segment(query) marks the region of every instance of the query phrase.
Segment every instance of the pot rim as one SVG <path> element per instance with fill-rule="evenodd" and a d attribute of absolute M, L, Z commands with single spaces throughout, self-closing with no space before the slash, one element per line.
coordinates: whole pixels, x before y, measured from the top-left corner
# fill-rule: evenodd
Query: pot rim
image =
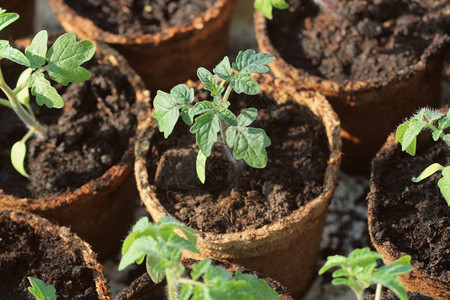
<path fill-rule="evenodd" d="M 287 83 L 266 74 L 253 77 L 258 81 L 264 80 L 268 82 L 267 86 L 272 88 L 261 89 L 272 98 L 276 99 L 278 104 L 293 100 L 301 105 L 306 105 L 314 114 L 319 115 L 324 123 L 330 149 L 330 153 L 324 177 L 324 190 L 319 196 L 293 212 L 288 216 L 257 229 L 248 229 L 241 232 L 218 234 L 196 231 L 198 239 L 197 246 L 201 248 L 208 243 L 208 248 L 218 247 L 224 255 L 223 259 L 228 259 L 223 248 L 230 249 L 236 248 L 247 249 L 260 247 L 261 251 L 258 255 L 264 253 L 264 244 L 266 240 L 275 238 L 279 239 L 295 231 L 294 224 L 313 221 L 327 209 L 337 184 L 340 163 L 342 156 L 341 150 L 340 125 L 339 119 L 325 98 L 319 93 L 312 91 L 299 91 Z M 150 148 L 150 140 L 157 130 L 156 123 L 152 118 L 148 118 L 139 128 L 135 151 L 135 175 L 141 199 L 152 216 L 156 220 L 163 216 L 170 216 L 166 209 L 162 206 L 157 198 L 154 188 L 148 181 L 148 174 L 146 166 L 146 156 Z M 279 102 L 280 98 L 272 95 L 282 95 L 281 91 L 290 96 L 285 96 L 283 102 Z M 188 85 L 191 87 L 200 84 L 188 80 Z M 243 240 L 243 236 L 247 236 L 247 240 Z M 313 105 L 307 103 L 314 103 Z"/>
<path fill-rule="evenodd" d="M 64 249 L 67 253 L 70 248 L 71 252 L 76 250 L 80 251 L 83 258 L 83 264 L 92 271 L 96 289 L 99 299 L 106 300 L 110 300 L 110 291 L 106 283 L 106 281 L 101 264 L 96 260 L 96 255 L 91 248 L 91 246 L 77 235 L 71 232 L 69 228 L 51 223 L 51 222 L 44 218 L 29 212 L 17 210 L 5 209 L 1 209 L 0 212 L 8 214 L 10 220 L 17 222 L 24 223 L 34 229 L 34 233 L 40 236 L 42 231 L 49 232 L 53 235 L 56 235 L 72 247 Z"/>
<path fill-rule="evenodd" d="M 416 63 L 398 71 L 396 75 L 388 78 L 375 78 L 368 80 L 363 80 L 349 81 L 346 85 L 333 80 L 319 77 L 319 76 L 309 74 L 305 75 L 300 73 L 297 68 L 285 61 L 270 40 L 267 29 L 267 20 L 259 11 L 255 11 L 254 16 L 254 23 L 257 42 L 261 51 L 274 55 L 276 60 L 270 64 L 272 68 L 283 70 L 282 72 L 285 79 L 293 81 L 297 84 L 301 84 L 303 89 L 314 89 L 326 96 L 353 96 L 359 93 L 366 93 L 374 90 L 378 90 L 387 86 L 391 86 L 405 82 L 415 75 L 426 72 L 430 65 L 442 58 L 445 47 L 450 43 L 450 37 L 444 34 L 440 35 L 436 35 L 430 45 L 425 49 Z M 360 104 L 352 99 L 347 99 L 352 103 Z M 431 14 L 425 15 L 430 18 L 436 17 Z"/>
<path fill-rule="evenodd" d="M 48 197 L 36 198 L 22 198 L 14 195 L 6 194 L 0 188 L 0 207 L 14 208 L 38 212 L 57 209 L 81 201 L 89 201 L 108 194 L 112 187 L 120 185 L 133 170 L 134 155 L 133 151 L 136 138 L 136 133 L 129 141 L 129 146 L 122 155 L 119 161 L 104 172 L 100 177 L 93 179 L 74 190 L 65 192 L 59 195 L 53 195 Z M 142 108 L 149 101 L 150 93 L 145 87 L 141 79 L 120 54 L 109 46 L 101 42 L 96 44 L 97 48 L 94 58 L 105 63 L 109 63 L 117 67 L 126 75 L 129 83 L 135 91 L 137 112 L 137 121 L 145 116 L 141 114 Z M 16 44 L 26 46 L 31 43 L 31 39 L 19 39 Z"/>
<path fill-rule="evenodd" d="M 225 6 L 230 5 L 234 5 L 237 0 L 215 0 L 214 5 L 205 11 L 199 16 L 193 19 L 190 24 L 171 27 L 154 34 L 149 33 L 142 35 L 138 35 L 134 34 L 126 36 L 119 35 L 102 29 L 89 19 L 81 16 L 62 0 L 48 0 L 58 19 L 65 28 L 71 28 L 76 27 L 83 37 L 92 37 L 97 40 L 110 44 L 124 44 L 128 45 L 143 44 L 150 44 L 157 45 L 172 39 L 173 40 L 180 38 L 194 31 L 203 29 L 207 23 L 211 20 L 218 18 Z"/>

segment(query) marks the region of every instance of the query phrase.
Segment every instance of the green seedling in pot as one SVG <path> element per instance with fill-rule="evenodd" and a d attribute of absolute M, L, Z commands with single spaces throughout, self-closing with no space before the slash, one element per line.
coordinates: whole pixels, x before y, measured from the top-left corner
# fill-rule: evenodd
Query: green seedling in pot
<path fill-rule="evenodd" d="M 133 227 L 123 244 L 122 251 L 122 256 L 119 266 L 119 271 L 134 263 L 140 264 L 145 260 L 148 274 L 155 283 L 159 283 L 165 278 L 167 282 L 167 295 L 170 300 L 180 299 L 184 300 L 193 299 L 229 299 L 264 300 L 279 299 L 278 294 L 263 280 L 259 280 L 256 275 L 243 274 L 239 271 L 233 274 L 218 266 L 213 266 L 210 259 L 203 260 L 194 265 L 188 277 L 188 271 L 180 262 L 182 251 L 187 250 L 197 253 L 195 231 L 167 217 L 163 217 L 156 223 L 150 223 L 147 217 L 142 217 Z"/>
<path fill-rule="evenodd" d="M 76 83 L 88 80 L 91 76 L 89 71 L 79 65 L 91 59 L 96 49 L 92 42 L 85 40 L 77 42 L 75 34 L 67 33 L 60 36 L 49 49 L 47 49 L 48 35 L 45 30 L 36 34 L 30 45 L 26 48 L 24 53 L 13 47 L 5 40 L 0 40 L 0 60 L 7 59 L 26 68 L 17 79 L 16 87 L 12 88 L 6 83 L 0 68 L 0 87 L 6 98 L 0 97 L 0 104 L 12 109 L 26 126 L 28 130 L 27 134 L 19 141 L 14 144 L 11 149 L 11 162 L 15 169 L 24 176 L 29 177 L 24 166 L 26 154 L 26 141 L 33 135 L 38 138 L 45 139 L 45 131 L 43 127 L 37 120 L 30 104 L 30 90 L 38 105 L 45 105 L 49 108 L 61 108 L 65 105 L 62 98 L 51 84 L 46 75 L 53 81 L 65 86 L 72 82 Z M 8 13 L 0 7 L 0 30 L 11 24 L 19 18 L 17 13 Z"/>
<path fill-rule="evenodd" d="M 257 95 L 260 90 L 258 83 L 248 74 L 255 73 L 266 73 L 269 69 L 266 65 L 275 58 L 271 55 L 263 53 L 256 54 L 254 50 L 240 51 L 235 61 L 231 64 L 227 56 L 213 70 L 214 74 L 202 67 L 197 70 L 197 74 L 206 89 L 211 93 L 212 101 L 202 101 L 194 104 L 194 90 L 184 84 L 180 84 L 171 89 L 170 94 L 159 90 L 154 100 L 155 109 L 153 115 L 160 131 L 164 133 L 165 139 L 171 134 L 180 115 L 185 123 L 191 127 L 190 132 L 195 134 L 199 149 L 196 161 L 196 169 L 198 177 L 203 184 L 205 182 L 206 172 L 206 160 L 211 154 L 213 146 L 216 142 L 222 145 L 226 155 L 236 170 L 240 169 L 242 165 L 241 158 L 250 166 L 256 168 L 264 168 L 268 162 L 266 147 L 271 146 L 271 141 L 263 129 L 248 126 L 256 119 L 258 112 L 256 108 L 244 108 L 238 117 L 228 108 L 230 106 L 229 97 L 233 89 L 237 94 L 244 93 L 250 95 Z"/>
<path fill-rule="evenodd" d="M 335 267 L 341 267 L 332 273 L 333 278 L 332 285 L 346 285 L 354 292 L 358 300 L 363 300 L 363 291 L 373 284 L 377 284 L 375 300 L 380 300 L 381 296 L 382 286 L 386 287 L 390 289 L 398 296 L 400 300 L 407 300 L 408 296 L 401 283 L 398 279 L 398 275 L 408 273 L 414 269 L 410 264 L 411 257 L 408 255 L 404 256 L 390 264 L 377 268 L 377 260 L 383 257 L 376 252 L 372 251 L 368 248 L 356 249 L 350 253 L 347 257 L 339 255 L 329 256 L 325 264 L 319 271 L 319 276 L 331 269 Z"/>
<path fill-rule="evenodd" d="M 441 112 L 425 108 L 423 108 L 411 118 L 399 126 L 396 131 L 396 141 L 400 143 L 403 151 L 405 151 L 412 156 L 414 156 L 416 152 L 417 136 L 423 131 L 429 129 L 432 133 L 432 137 L 434 141 L 443 140 L 450 148 L 450 134 L 446 134 L 445 130 L 450 127 L 450 110 L 445 114 Z M 438 163 L 433 163 L 424 170 L 422 172 L 419 176 L 411 178 L 413 182 L 419 182 L 439 171 L 442 171 L 442 177 L 438 182 L 438 186 L 449 207 L 450 205 L 450 166 L 445 166 L 445 167 Z"/>
<path fill-rule="evenodd" d="M 273 8 L 282 9 L 286 9 L 290 6 L 289 5 L 286 1 L 287 0 L 255 0 L 254 5 L 255 9 L 259 10 L 265 17 L 271 20 L 272 20 L 273 16 L 272 12 Z"/>
<path fill-rule="evenodd" d="M 32 277 L 28 277 L 28 279 L 31 285 L 28 289 L 31 294 L 37 299 L 35 300 L 55 300 L 57 299 L 56 295 L 56 291 L 54 287 L 52 285 L 48 285 L 48 286 L 41 280 Z"/>

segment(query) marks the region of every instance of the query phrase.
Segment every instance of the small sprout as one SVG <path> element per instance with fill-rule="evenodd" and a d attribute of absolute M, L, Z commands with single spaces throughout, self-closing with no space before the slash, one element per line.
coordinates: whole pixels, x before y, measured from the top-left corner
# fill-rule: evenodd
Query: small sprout
<path fill-rule="evenodd" d="M 256 275 L 247 275 L 237 271 L 235 275 L 218 266 L 213 266 L 210 259 L 203 260 L 193 266 L 190 276 L 186 276 L 187 270 L 180 262 L 182 250 L 187 250 L 197 253 L 195 231 L 166 217 L 161 218 L 156 224 L 149 222 L 148 218 L 144 217 L 137 222 L 124 242 L 122 250 L 122 257 L 119 267 L 119 271 L 136 262 L 140 264 L 146 259 L 147 272 L 155 283 L 160 283 L 165 277 L 167 281 L 167 295 L 170 300 L 181 299 L 185 300 L 190 299 L 231 299 L 266 300 L 279 299 L 279 295 L 262 280 L 258 279 Z M 182 238 L 178 233 L 185 236 Z"/>
<path fill-rule="evenodd" d="M 404 256 L 390 264 L 377 268 L 377 260 L 383 257 L 376 252 L 372 251 L 368 248 L 356 249 L 350 253 L 348 257 L 337 255 L 328 257 L 327 261 L 319 271 L 319 275 L 321 275 L 330 269 L 336 267 L 341 267 L 332 273 L 333 278 L 332 285 L 347 285 L 355 294 L 358 300 L 363 300 L 363 291 L 373 284 L 377 284 L 377 292 L 375 300 L 379 300 L 381 292 L 382 286 L 389 288 L 402 300 L 407 300 L 408 296 L 401 283 L 398 279 L 398 275 L 407 273 L 413 270 L 410 264 L 411 257 L 408 255 Z"/>
<path fill-rule="evenodd" d="M 26 154 L 26 141 L 33 135 L 44 139 L 45 135 L 43 127 L 36 119 L 29 102 L 30 92 L 36 99 L 37 105 L 45 105 L 50 108 L 60 108 L 64 107 L 64 101 L 44 74 L 47 73 L 50 79 L 64 86 L 72 82 L 76 83 L 88 80 L 91 76 L 90 72 L 80 65 L 91 59 L 95 52 L 95 46 L 92 42 L 85 40 L 77 42 L 75 34 L 67 33 L 60 36 L 47 51 L 48 33 L 44 30 L 36 34 L 31 43 L 26 49 L 24 53 L 14 48 L 5 40 L 0 40 L 0 60 L 7 59 L 28 68 L 19 76 L 14 90 L 7 84 L 0 68 L 0 89 L 6 94 L 6 99 L 0 98 L 0 104 L 12 109 L 23 122 L 29 130 L 22 140 L 15 143 L 11 150 L 11 161 L 14 168 L 25 177 L 29 177 L 24 166 Z M 19 18 L 17 13 L 8 13 L 0 7 L 0 30 L 11 24 Z"/>
<path fill-rule="evenodd" d="M 450 134 L 446 134 L 445 130 L 450 127 L 450 111 L 445 114 L 441 112 L 425 108 L 423 108 L 410 119 L 399 126 L 396 131 L 396 141 L 400 143 L 402 147 L 402 150 L 413 156 L 416 154 L 417 136 L 423 131 L 427 129 L 432 130 L 432 137 L 434 141 L 443 140 L 450 148 Z M 411 178 L 413 182 L 419 182 L 439 171 L 442 171 L 443 177 L 438 182 L 438 186 L 449 207 L 450 205 L 450 166 L 445 167 L 436 162 L 428 166 L 419 176 Z"/>
<path fill-rule="evenodd" d="M 37 299 L 35 300 L 55 300 L 57 299 L 56 295 L 56 291 L 54 287 L 52 285 L 48 285 L 48 286 L 42 281 L 38 279 L 31 277 L 27 277 L 31 285 L 28 289 L 31 294 Z"/>
<path fill-rule="evenodd" d="M 290 6 L 289 5 L 286 1 L 287 0 L 255 0 L 254 5 L 255 9 L 259 10 L 265 17 L 271 20 L 272 20 L 273 16 L 272 11 L 274 7 L 278 9 L 286 9 Z"/>
<path fill-rule="evenodd" d="M 238 94 L 242 93 L 255 96 L 260 90 L 258 83 L 248 74 L 255 73 L 265 73 L 269 71 L 267 65 L 275 58 L 269 54 L 257 53 L 253 50 L 240 51 L 235 61 L 231 64 L 227 56 L 213 70 L 214 74 L 203 68 L 197 69 L 197 74 L 204 86 L 211 94 L 213 101 L 202 101 L 194 104 L 194 90 L 183 84 L 176 85 L 169 93 L 158 91 L 154 101 L 155 110 L 153 115 L 160 131 L 164 133 L 165 139 L 171 134 L 181 114 L 182 120 L 190 127 L 190 132 L 196 135 L 196 139 L 199 149 L 196 164 L 197 175 L 201 182 L 205 182 L 206 159 L 211 155 L 213 145 L 217 142 L 222 145 L 229 160 L 237 170 L 239 166 L 239 160 L 243 159 L 249 166 L 256 168 L 264 168 L 268 161 L 266 149 L 272 143 L 263 129 L 248 126 L 257 118 L 257 110 L 253 108 L 245 108 L 238 117 L 228 108 L 230 106 L 229 97 L 233 89 Z"/>

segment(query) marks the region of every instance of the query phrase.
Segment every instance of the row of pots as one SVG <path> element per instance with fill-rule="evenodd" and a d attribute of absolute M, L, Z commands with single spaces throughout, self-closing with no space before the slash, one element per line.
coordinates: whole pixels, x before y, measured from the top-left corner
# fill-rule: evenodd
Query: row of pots
<path fill-rule="evenodd" d="M 286 82 L 266 76 L 256 77 L 263 90 L 258 97 L 270 99 L 277 109 L 287 104 L 306 107 L 323 122 L 329 153 L 326 167 L 323 172 L 322 192 L 289 215 L 255 230 L 244 230 L 239 232 L 214 235 L 209 232 L 199 231 L 199 248 L 204 256 L 235 262 L 268 275 L 282 282 L 295 297 L 305 293 L 315 273 L 315 265 L 322 228 L 325 222 L 326 210 L 336 186 L 341 156 L 340 147 L 339 120 L 322 94 L 297 89 L 298 81 L 305 85 L 305 80 L 276 72 L 291 70 L 276 51 L 263 48 L 271 43 L 267 36 L 260 45 L 262 50 L 278 56 L 275 65 L 280 64 L 282 68 L 273 68 L 275 74 L 290 79 Z M 0 202 L 2 208 L 11 208 L 32 211 L 69 227 L 93 245 L 95 251 L 107 256 L 112 249 L 108 242 L 118 243 L 130 222 L 125 222 L 121 229 L 119 219 L 127 219 L 135 193 L 132 171 L 134 137 L 130 137 L 129 146 L 122 159 L 108 170 L 97 183 L 92 180 L 75 191 L 44 199 L 21 198 L 2 193 Z M 120 55 L 110 49 L 96 58 L 98 62 L 115 65 L 120 65 L 119 69 L 126 70 L 128 80 L 133 87 L 138 112 L 135 167 L 136 179 L 142 200 L 154 219 L 170 214 L 160 203 L 159 195 L 165 191 L 156 187 L 148 160 L 155 148 L 154 141 L 158 133 L 152 117 L 150 97 L 139 78 Z M 408 108 L 399 102 L 392 105 L 403 112 L 394 118 L 385 130 L 376 130 L 383 140 L 400 120 L 425 103 L 436 104 L 436 92 L 439 81 L 439 72 L 442 48 L 445 40 L 441 39 L 431 45 L 432 53 L 411 70 L 423 70 L 409 73 L 404 77 L 406 81 L 412 78 L 413 88 L 431 75 L 433 80 L 427 82 L 434 96 L 426 97 L 422 94 L 422 87 L 419 94 L 414 88 L 411 95 L 420 94 L 415 104 Z M 348 115 L 337 108 L 341 105 L 356 108 L 363 97 L 354 92 L 340 99 L 319 88 L 335 106 L 344 126 Z M 367 119 L 374 116 L 386 118 L 386 113 L 375 114 L 356 111 L 356 116 L 362 116 L 363 123 L 373 127 L 373 123 L 382 124 L 378 119 Z M 394 101 L 378 103 L 389 98 L 383 94 L 368 95 L 367 102 L 385 108 Z M 367 95 L 380 89 L 371 84 L 369 88 L 359 83 L 357 87 L 364 91 L 360 95 Z M 225 46 L 220 46 L 211 47 L 219 50 L 215 59 L 209 63 L 212 67 L 223 54 Z M 265 30 L 265 21 L 257 13 L 255 19 L 256 27 Z M 326 81 L 324 86 L 331 86 L 340 97 L 345 89 Z M 357 153 L 372 157 L 366 143 Z M 64 19 L 70 20 L 72 11 L 64 5 Z M 449 293 L 445 290 L 432 295 L 445 299 Z M 190 28 L 195 33 L 199 33 L 207 23 Z M 166 84 L 170 87 L 190 76 L 183 75 L 183 79 Z M 401 79 L 398 85 L 405 89 L 406 83 Z M 380 146 L 378 137 L 375 145 L 371 145 L 370 149 Z M 197 62 L 186 70 L 196 70 Z M 191 87 L 198 88 L 199 84 L 190 82 Z M 182 46 L 178 45 L 173 48 L 180 52 Z M 152 45 L 162 43 L 163 37 Z M 100 42 L 99 54 L 104 47 Z M 54 1 L 59 5 L 63 5 L 63 1 Z M 411 284 L 409 290 L 418 287 Z M 139 73 L 147 79 L 152 77 Z M 363 140 L 359 137 L 350 141 Z M 420 74 L 415 78 L 411 73 Z M 225 6 L 224 1 L 216 1 Z M 98 33 L 97 39 L 104 36 Z M 157 83 L 160 89 L 164 84 Z M 106 186 L 114 187 L 107 191 Z M 145 66 L 140 60 L 138 65 Z M 449 282 L 443 282 L 444 288 Z M 192 256 L 186 252 L 186 257 Z M 350 128 L 343 131 L 348 133 Z M 113 229 L 108 233 L 107 228 Z M 352 163 L 357 166 L 362 164 Z"/>

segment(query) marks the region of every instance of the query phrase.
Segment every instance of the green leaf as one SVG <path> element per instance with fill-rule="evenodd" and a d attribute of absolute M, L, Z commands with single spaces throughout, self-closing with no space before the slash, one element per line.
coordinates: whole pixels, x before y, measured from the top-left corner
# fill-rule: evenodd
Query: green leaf
<path fill-rule="evenodd" d="M 65 105 L 63 99 L 56 90 L 45 77 L 43 73 L 33 73 L 30 78 L 28 84 L 31 89 L 31 93 L 36 96 L 36 100 L 37 104 L 41 106 L 45 104 L 48 108 L 61 108 Z"/>
<path fill-rule="evenodd" d="M 429 122 L 430 123 L 434 122 L 434 121 L 438 120 L 444 116 L 444 114 L 438 111 L 426 109 L 422 109 L 421 112 L 421 113 Z M 419 113 L 420 115 L 420 112 Z"/>
<path fill-rule="evenodd" d="M 221 78 L 221 79 L 229 81 L 232 77 L 232 71 L 229 59 L 226 55 L 223 60 L 213 69 L 213 72 Z"/>
<path fill-rule="evenodd" d="M 167 138 L 172 132 L 179 117 L 179 108 L 176 101 L 173 96 L 169 94 L 162 91 L 158 90 L 156 96 L 154 100 L 154 111 L 153 115 L 160 131 L 164 133 L 164 137 Z"/>
<path fill-rule="evenodd" d="M 195 116 L 195 115 L 213 111 L 216 107 L 217 106 L 213 103 L 208 101 L 202 101 L 197 103 L 196 103 L 190 112 L 191 116 Z"/>
<path fill-rule="evenodd" d="M 438 185 L 443 196 L 447 202 L 448 206 L 450 206 L 450 166 L 448 166 L 444 168 L 442 172 L 443 177 L 438 181 Z"/>
<path fill-rule="evenodd" d="M 234 142 L 234 146 L 233 155 L 236 160 L 243 159 L 250 166 L 256 168 L 264 168 L 267 164 L 268 159 L 267 156 L 266 148 L 271 145 L 271 141 L 263 129 L 259 128 L 245 127 L 236 127 L 237 131 L 236 137 Z"/>
<path fill-rule="evenodd" d="M 191 133 L 196 133 L 196 139 L 200 149 L 206 157 L 210 156 L 213 145 L 217 140 L 217 135 L 220 129 L 219 118 L 213 113 L 209 112 L 204 114 L 200 116 L 195 119 L 195 124 L 190 128 Z"/>
<path fill-rule="evenodd" d="M 29 104 L 29 91 L 27 82 L 33 70 L 30 68 L 28 68 L 23 71 L 19 77 L 16 85 L 16 89 L 14 91 L 19 102 L 26 106 L 30 105 Z M 21 87 L 23 87 L 21 90 L 16 90 Z"/>
<path fill-rule="evenodd" d="M 30 177 L 30 176 L 25 170 L 24 163 L 26 156 L 26 152 L 27 150 L 25 142 L 21 141 L 18 141 L 12 146 L 11 151 L 11 161 L 13 166 L 19 173 L 25 177 Z"/>
<path fill-rule="evenodd" d="M 200 181 L 204 184 L 206 179 L 206 160 L 207 158 L 199 148 L 196 162 L 196 169 L 197 175 Z"/>
<path fill-rule="evenodd" d="M 264 53 L 260 53 L 256 54 L 255 50 L 249 49 L 245 51 L 240 51 L 237 57 L 235 62 L 233 64 L 233 68 L 239 72 L 243 74 L 260 73 L 265 73 L 269 71 L 269 69 L 266 65 L 274 60 L 274 56 Z"/>
<path fill-rule="evenodd" d="M 268 285 L 266 281 L 258 278 L 256 275 L 244 274 L 238 270 L 235 274 L 234 278 L 240 281 L 244 281 L 250 285 L 244 289 L 246 295 L 251 295 L 254 299 L 263 300 L 269 300 L 280 299 L 278 293 L 270 287 Z"/>
<path fill-rule="evenodd" d="M 188 104 L 194 101 L 194 89 L 189 87 L 184 84 L 179 84 L 172 88 L 170 92 L 170 93 L 176 103 L 184 105 Z"/>
<path fill-rule="evenodd" d="M 25 50 L 25 54 L 29 61 L 32 69 L 34 70 L 41 66 L 43 66 L 46 62 L 47 44 L 48 40 L 48 36 L 47 31 L 43 30 L 36 34 L 36 35 L 33 39 L 31 44 Z"/>
<path fill-rule="evenodd" d="M 444 130 L 450 127 L 450 117 L 447 116 L 443 118 L 444 119 L 439 120 L 439 129 Z"/>
<path fill-rule="evenodd" d="M 193 120 L 193 115 L 191 114 L 192 106 L 186 106 L 182 108 L 182 119 L 186 125 L 187 124 L 189 126 L 193 124 L 194 118 Z"/>
<path fill-rule="evenodd" d="M 386 287 L 390 289 L 402 300 L 408 300 L 407 294 L 398 278 L 398 275 L 407 273 L 413 270 L 412 266 L 410 264 L 411 257 L 408 255 L 406 255 L 397 260 L 390 264 L 379 268 L 373 273 L 372 282 L 377 284 L 379 283 Z"/>
<path fill-rule="evenodd" d="M 438 163 L 433 163 L 433 164 L 429 166 L 424 170 L 422 172 L 419 176 L 415 177 L 412 178 L 412 181 L 416 183 L 434 174 L 435 172 L 440 171 L 444 169 L 444 167 Z"/>
<path fill-rule="evenodd" d="M 199 67 L 197 71 L 197 75 L 198 77 L 205 86 L 204 88 L 209 91 L 210 91 L 212 96 L 216 96 L 221 94 L 223 92 L 224 88 L 224 81 L 220 84 L 218 84 L 217 79 L 217 77 L 211 73 L 206 69 L 202 67 Z"/>
<path fill-rule="evenodd" d="M 205 259 L 192 266 L 191 278 L 194 280 L 197 280 L 207 272 L 210 267 L 211 269 L 212 263 L 211 259 Z"/>
<path fill-rule="evenodd" d="M 273 8 L 274 7 L 280 9 L 286 9 L 290 6 L 289 5 L 285 0 L 255 0 L 254 5 L 255 9 L 259 10 L 265 17 L 271 20 L 272 20 L 273 16 L 272 12 Z"/>
<path fill-rule="evenodd" d="M 147 256 L 146 265 L 146 270 L 153 282 L 157 284 L 164 280 L 165 276 L 165 269 L 163 268 L 158 268 L 156 267 L 160 261 L 158 256 L 153 255 L 149 255 Z"/>
<path fill-rule="evenodd" d="M 4 58 L 8 59 L 14 62 L 27 67 L 30 67 L 30 63 L 26 56 L 20 51 L 10 46 L 9 42 L 5 40 L 0 40 L 0 60 Z"/>
<path fill-rule="evenodd" d="M 229 109 L 225 108 L 221 108 L 217 110 L 217 114 L 219 117 L 221 119 L 227 123 L 227 124 L 232 126 L 236 126 L 238 125 L 237 118 Z"/>
<path fill-rule="evenodd" d="M 5 9 L 1 9 L 0 7 L 0 31 L 2 30 L 9 25 L 19 19 L 19 15 L 16 13 L 5 13 L 6 11 Z"/>
<path fill-rule="evenodd" d="M 47 286 L 43 281 L 33 277 L 27 277 L 31 285 L 32 286 L 28 287 L 28 291 L 38 300 L 55 300 L 57 299 L 56 295 L 56 291 L 54 287 L 51 285 Z"/>
<path fill-rule="evenodd" d="M 401 125 L 397 128 L 396 137 L 396 141 L 402 145 L 402 151 L 405 151 L 414 157 L 416 150 L 416 143 L 418 134 L 428 125 L 425 121 L 413 119 Z"/>
<path fill-rule="evenodd" d="M 432 137 L 434 141 L 439 141 L 437 140 L 441 137 L 440 136 L 443 132 L 443 131 L 439 129 L 437 130 L 432 132 Z"/>
<path fill-rule="evenodd" d="M 197 240 L 196 234 L 195 230 L 184 225 L 176 221 L 169 217 L 161 217 L 158 221 L 157 225 L 161 226 L 163 224 L 170 224 L 175 226 L 172 228 L 176 228 L 183 232 L 188 241 L 194 246 L 196 246 Z M 200 253 L 196 249 L 195 253 Z"/>
<path fill-rule="evenodd" d="M 47 54 L 46 58 L 48 62 L 47 69 L 50 78 L 63 85 L 66 85 L 71 82 L 82 82 L 91 78 L 91 73 L 80 65 L 92 58 L 95 53 L 96 49 L 95 45 L 91 42 L 87 40 L 83 40 L 77 43 L 75 34 L 71 33 L 66 33 L 61 35 L 50 48 Z"/>
<path fill-rule="evenodd" d="M 372 264 L 378 259 L 382 258 L 382 255 L 374 251 L 371 251 L 368 247 L 360 249 L 356 249 L 351 252 L 348 257 L 348 261 L 349 265 L 357 265 L 363 267 L 367 265 Z"/>
<path fill-rule="evenodd" d="M 318 274 L 321 275 L 331 268 L 338 266 L 343 266 L 346 264 L 347 260 L 347 258 L 343 256 L 339 255 L 333 255 L 335 256 L 331 256 L 327 257 L 327 261 L 326 262 L 319 271 Z"/>
<path fill-rule="evenodd" d="M 240 94 L 242 92 L 248 95 L 255 95 L 259 93 L 260 89 L 258 84 L 255 79 L 246 74 L 244 74 L 238 73 L 240 74 L 236 74 L 231 80 L 230 83 L 236 93 Z"/>
<path fill-rule="evenodd" d="M 332 280 L 332 284 L 335 285 L 345 285 L 350 286 L 352 285 L 352 281 L 348 279 L 344 278 L 336 278 Z"/>

